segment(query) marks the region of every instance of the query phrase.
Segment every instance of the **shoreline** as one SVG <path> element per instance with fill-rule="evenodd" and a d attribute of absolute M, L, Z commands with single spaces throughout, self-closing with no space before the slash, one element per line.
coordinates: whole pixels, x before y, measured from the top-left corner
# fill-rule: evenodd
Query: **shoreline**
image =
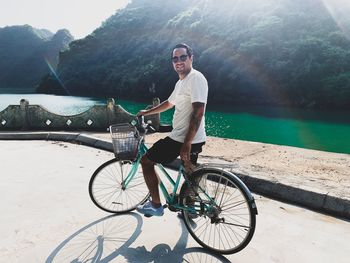
<path fill-rule="evenodd" d="M 304 147 L 310 149 L 350 154 L 350 141 L 346 139 L 350 133 L 350 122 L 348 116 L 350 112 L 344 111 L 343 112 L 331 111 L 323 112 L 319 110 L 312 110 L 294 109 L 293 111 L 286 108 L 270 107 L 265 110 L 257 110 L 257 106 L 240 109 L 240 106 L 234 106 L 228 111 L 224 110 L 225 106 L 218 110 L 215 105 L 211 109 L 208 105 L 207 120 L 207 134 L 210 135 L 239 140 L 252 140 L 256 142 L 270 143 L 282 146 L 286 144 L 292 147 Z M 52 113 L 64 116 L 74 116 L 87 111 L 91 105 L 78 110 L 78 108 L 86 104 L 85 98 L 78 99 L 78 106 L 76 114 L 73 108 L 66 108 L 60 103 L 55 103 L 50 100 L 50 104 L 45 104 L 46 98 L 38 99 L 34 96 L 42 96 L 38 94 L 26 94 L 33 97 L 29 101 L 30 105 L 41 104 Z M 3 105 L 0 105 L 0 115 L 6 108 L 10 104 L 18 105 L 20 98 L 27 98 L 25 94 L 4 94 Z M 116 104 L 122 104 L 124 109 L 131 113 L 136 113 L 139 109 L 144 108 L 144 105 L 140 105 L 136 102 L 128 101 L 122 102 L 116 99 Z M 171 112 L 161 114 L 162 122 L 166 122 L 171 123 L 172 116 Z M 2 119 L 10 118 L 4 113 L 0 121 L 0 128 L 5 131 L 11 128 L 1 125 Z M 107 101 L 103 100 L 101 106 Z M 106 128 L 101 128 L 102 132 Z M 65 102 L 64 96 L 61 96 Z M 57 130 L 62 127 L 56 127 Z"/>

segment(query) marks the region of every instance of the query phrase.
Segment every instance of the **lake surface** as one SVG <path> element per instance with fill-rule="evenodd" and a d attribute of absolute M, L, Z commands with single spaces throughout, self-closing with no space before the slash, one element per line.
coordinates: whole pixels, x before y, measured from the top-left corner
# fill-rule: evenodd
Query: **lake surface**
<path fill-rule="evenodd" d="M 213 136 L 243 140 L 293 146 L 312 149 L 344 153 L 350 153 L 350 112 L 334 111 L 302 110 L 274 107 L 223 107 L 214 109 L 209 104 L 206 114 L 206 126 L 207 134 Z M 28 99 L 30 104 L 40 104 L 52 112 L 63 115 L 72 115 L 83 112 L 95 104 L 106 104 L 106 99 L 61 96 L 34 94 L 0 94 L 0 111 L 4 110 L 10 104 L 18 104 L 22 98 Z M 121 105 L 128 111 L 134 114 L 140 110 L 145 108 L 148 104 L 120 100 L 116 100 L 116 103 Z M 171 123 L 173 111 L 172 110 L 161 114 L 161 119 L 162 123 Z"/>

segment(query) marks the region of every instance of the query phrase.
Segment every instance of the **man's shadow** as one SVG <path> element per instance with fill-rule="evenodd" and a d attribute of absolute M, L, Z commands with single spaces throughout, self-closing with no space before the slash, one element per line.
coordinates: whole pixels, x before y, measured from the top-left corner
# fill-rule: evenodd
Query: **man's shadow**
<path fill-rule="evenodd" d="M 163 243 L 156 246 L 149 251 L 143 245 L 135 248 L 129 246 L 137 239 L 141 232 L 143 221 L 142 217 L 136 213 L 129 213 L 120 215 L 110 215 L 95 221 L 78 230 L 66 239 L 54 249 L 45 262 L 47 263 L 58 262 L 72 262 L 76 263 L 87 262 L 109 262 L 119 256 L 125 259 L 126 262 L 144 263 L 151 262 L 213 262 L 231 262 L 221 255 L 214 254 L 202 248 L 197 247 L 187 248 L 188 236 L 188 232 L 184 224 L 181 219 L 182 233 L 173 250 L 169 245 Z"/>

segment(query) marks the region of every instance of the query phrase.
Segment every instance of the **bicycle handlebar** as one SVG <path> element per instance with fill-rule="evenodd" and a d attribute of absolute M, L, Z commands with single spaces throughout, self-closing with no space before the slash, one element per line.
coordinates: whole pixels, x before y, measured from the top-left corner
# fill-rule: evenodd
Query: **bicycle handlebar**
<path fill-rule="evenodd" d="M 152 130 L 150 131 L 154 132 L 156 131 L 154 127 L 150 124 L 153 123 L 149 120 L 146 124 L 144 120 L 144 115 L 143 117 L 142 115 L 137 117 L 137 121 L 131 123 L 132 125 L 136 127 L 139 132 L 144 135 L 145 134 L 147 134 L 148 130 Z"/>

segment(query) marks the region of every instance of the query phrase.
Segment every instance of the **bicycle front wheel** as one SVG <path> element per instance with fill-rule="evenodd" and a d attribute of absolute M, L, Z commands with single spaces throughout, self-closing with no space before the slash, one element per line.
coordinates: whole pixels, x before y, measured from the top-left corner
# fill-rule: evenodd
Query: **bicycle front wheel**
<path fill-rule="evenodd" d="M 149 191 L 145 183 L 142 170 L 139 164 L 129 161 L 121 161 L 116 159 L 112 159 L 101 165 L 93 174 L 89 183 L 89 194 L 91 199 L 96 206 L 105 211 L 113 213 L 122 213 L 130 211 L 136 208 L 140 204 L 141 204 L 147 200 L 149 196 Z M 133 175 L 132 179 L 125 185 L 125 179 L 132 175 Z"/>
<path fill-rule="evenodd" d="M 230 254 L 235 253 L 243 249 L 251 240 L 255 230 L 257 209 L 253 198 L 248 189 L 239 179 L 230 173 L 215 168 L 199 169 L 191 175 L 191 183 L 184 183 L 181 189 L 180 195 L 180 199 L 184 208 L 182 211 L 184 222 L 191 236 L 202 246 L 218 253 L 225 254 Z"/>

